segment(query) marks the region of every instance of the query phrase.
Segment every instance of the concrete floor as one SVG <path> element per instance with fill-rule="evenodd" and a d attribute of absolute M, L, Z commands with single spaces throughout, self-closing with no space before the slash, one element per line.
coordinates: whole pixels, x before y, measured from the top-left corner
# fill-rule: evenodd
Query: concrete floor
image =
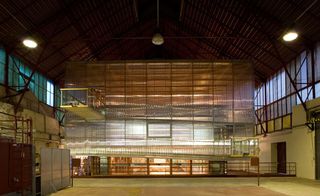
<path fill-rule="evenodd" d="M 83 195 L 99 195 L 132 196 L 145 196 L 149 195 L 156 196 L 164 195 L 169 196 L 192 196 L 190 195 L 203 196 L 214 195 L 218 196 L 233 195 L 242 196 L 246 195 L 261 196 L 282 196 L 286 195 L 299 196 L 320 196 L 320 181 L 309 180 L 297 178 L 261 178 L 261 183 L 259 188 L 257 185 L 257 178 L 100 178 L 74 179 L 74 187 L 62 190 L 52 195 L 55 196 L 74 195 L 78 196 Z"/>

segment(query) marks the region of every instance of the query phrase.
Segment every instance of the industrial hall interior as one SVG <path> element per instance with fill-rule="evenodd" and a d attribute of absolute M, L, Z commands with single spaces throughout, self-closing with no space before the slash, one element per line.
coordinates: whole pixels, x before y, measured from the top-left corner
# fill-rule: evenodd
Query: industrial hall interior
<path fill-rule="evenodd" d="M 320 196 L 320 0 L 0 0 L 0 196 L 28 195 L 76 196 L 85 195 L 146 196 L 208 196 L 245 195 L 262 196 Z"/>

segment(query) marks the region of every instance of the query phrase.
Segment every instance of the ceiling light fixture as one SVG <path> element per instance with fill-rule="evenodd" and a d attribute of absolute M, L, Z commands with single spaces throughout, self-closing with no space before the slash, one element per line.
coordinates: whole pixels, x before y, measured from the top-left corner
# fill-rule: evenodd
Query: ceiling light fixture
<path fill-rule="evenodd" d="M 24 47 L 25 46 L 29 48 L 36 48 L 38 45 L 36 41 L 31 38 L 27 38 L 23 40 Z"/>
<path fill-rule="evenodd" d="M 298 33 L 294 31 L 289 31 L 285 33 L 282 38 L 283 38 L 284 41 L 289 42 L 296 40 L 298 37 Z"/>
<path fill-rule="evenodd" d="M 157 28 L 156 32 L 153 36 L 152 39 L 152 43 L 155 45 L 162 45 L 164 43 L 164 39 L 162 35 L 160 34 L 159 29 L 159 0 L 157 0 Z"/>
<path fill-rule="evenodd" d="M 152 43 L 155 45 L 162 45 L 164 43 L 164 39 L 162 35 L 159 33 L 155 33 L 152 38 Z"/>

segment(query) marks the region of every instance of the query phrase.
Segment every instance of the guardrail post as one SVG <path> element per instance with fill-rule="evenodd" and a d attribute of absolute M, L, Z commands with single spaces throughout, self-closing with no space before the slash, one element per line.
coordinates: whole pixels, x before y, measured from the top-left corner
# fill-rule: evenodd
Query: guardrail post
<path fill-rule="evenodd" d="M 260 160 L 258 163 L 258 178 L 257 176 L 258 180 L 258 186 L 260 186 Z"/>

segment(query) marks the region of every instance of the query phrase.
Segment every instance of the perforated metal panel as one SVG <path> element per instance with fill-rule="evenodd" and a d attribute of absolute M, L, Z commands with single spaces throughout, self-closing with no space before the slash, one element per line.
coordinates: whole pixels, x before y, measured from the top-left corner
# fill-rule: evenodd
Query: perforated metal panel
<path fill-rule="evenodd" d="M 43 148 L 41 150 L 41 194 L 43 195 L 47 195 L 70 185 L 70 151 L 66 149 Z"/>

